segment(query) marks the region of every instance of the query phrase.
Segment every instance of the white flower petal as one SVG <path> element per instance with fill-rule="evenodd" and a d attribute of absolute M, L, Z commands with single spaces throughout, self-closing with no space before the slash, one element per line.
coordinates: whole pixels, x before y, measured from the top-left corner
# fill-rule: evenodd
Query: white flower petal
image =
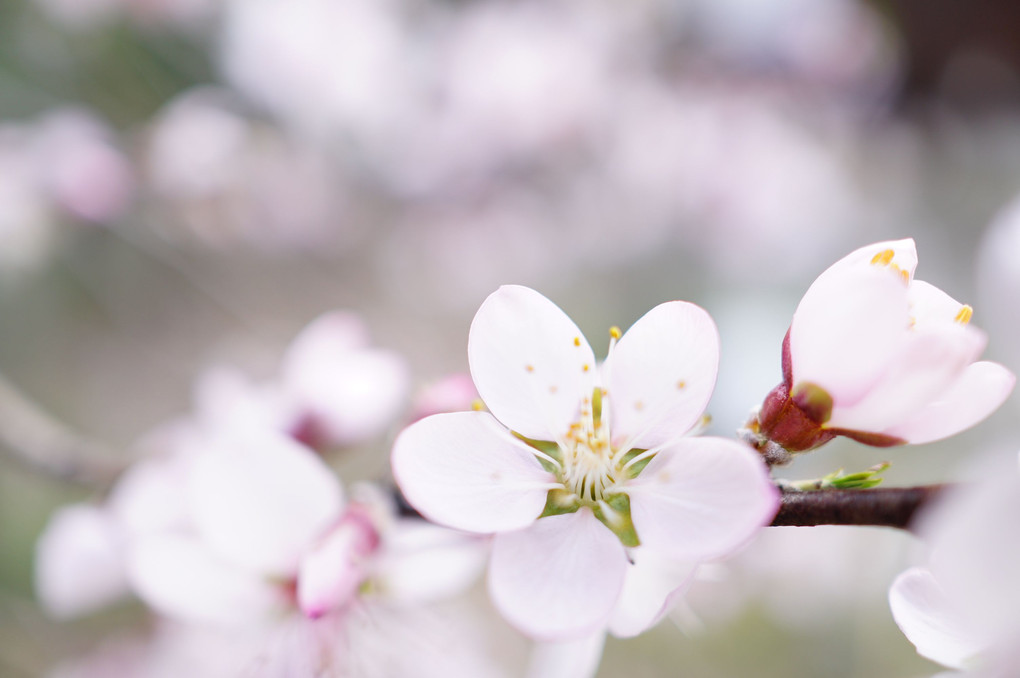
<path fill-rule="evenodd" d="M 124 569 L 124 556 L 120 530 L 112 516 L 102 508 L 86 505 L 74 505 L 61 508 L 52 516 L 36 545 L 35 562 L 35 584 L 37 595 L 44 608 L 53 616 L 66 619 L 90 613 L 116 600 L 128 592 Z"/>
<path fill-rule="evenodd" d="M 1003 366 L 996 363 L 982 361 L 973 363 L 964 370 L 960 377 L 935 399 L 909 418 L 888 429 L 883 433 L 907 440 L 911 443 L 925 443 L 948 437 L 975 425 L 986 418 L 1002 404 L 1012 391 L 1016 380 L 1015 375 Z"/>
<path fill-rule="evenodd" d="M 977 655 L 989 647 L 989 640 L 978 637 L 959 610 L 946 595 L 946 593 L 929 571 L 921 568 L 911 568 L 896 578 L 889 591 L 889 603 L 895 621 L 908 640 L 915 645 L 920 655 L 951 668 L 963 669 Z"/>
<path fill-rule="evenodd" d="M 468 354 L 471 373 L 479 394 L 493 415 L 508 428 L 529 438 L 550 441 L 560 439 L 578 417 L 582 399 L 591 397 L 596 369 L 594 354 L 578 328 L 564 312 L 542 295 L 526 287 L 508 285 L 502 287 L 485 300 L 473 320 L 469 335 Z"/>
<path fill-rule="evenodd" d="M 199 534 L 219 553 L 246 568 L 278 576 L 291 576 L 295 573 L 300 557 L 331 524 L 338 520 L 342 509 L 343 497 L 339 482 L 328 467 L 311 451 L 286 437 L 264 432 L 250 438 L 225 438 L 210 442 L 210 448 L 195 460 L 189 479 L 189 496 L 193 521 Z"/>
<path fill-rule="evenodd" d="M 633 637 L 652 627 L 668 613 L 676 597 L 684 592 L 696 569 L 696 564 L 664 557 L 659 552 L 639 547 L 630 551 L 632 562 L 629 566 L 620 598 L 611 618 L 609 629 L 615 637 Z"/>
<path fill-rule="evenodd" d="M 325 445 L 351 444 L 379 433 L 392 423 L 405 401 L 409 385 L 409 377 L 405 360 L 391 351 L 368 348 L 368 333 L 362 321 L 352 314 L 337 311 L 320 316 L 299 334 L 291 344 L 283 359 L 281 369 L 283 391 L 290 403 L 308 420 L 299 423 L 312 427 L 312 436 Z"/>
<path fill-rule="evenodd" d="M 827 427 L 870 432 L 883 432 L 911 416 L 948 389 L 980 354 L 987 342 L 984 333 L 973 327 L 957 325 L 951 327 L 919 329 L 907 333 L 907 337 L 879 380 L 875 382 L 869 392 L 857 402 L 836 401 Z"/>
<path fill-rule="evenodd" d="M 615 535 L 595 518 L 590 509 L 582 508 L 575 513 L 546 517 L 525 530 L 497 535 L 494 539 L 489 574 L 489 591 L 494 604 L 509 622 L 527 635 L 544 640 L 559 640 L 582 637 L 605 627 L 622 589 L 627 563 L 625 550 Z"/>
<path fill-rule="evenodd" d="M 918 261 L 916 251 L 916 245 L 912 237 L 900 240 L 879 242 L 864 246 L 850 253 L 829 267 L 822 275 L 826 276 L 832 273 L 841 273 L 851 269 L 858 269 L 871 265 L 877 255 L 891 249 L 893 254 L 889 264 L 895 264 L 898 269 L 906 271 L 912 280 Z"/>
<path fill-rule="evenodd" d="M 434 415 L 413 424 L 403 431 L 394 444 L 391 463 L 394 476 L 407 501 L 430 520 L 443 525 L 472 532 L 487 533 L 519 529 L 530 524 L 543 512 L 550 483 L 555 483 L 555 477 L 543 469 L 528 446 L 516 439 L 489 414 L 482 412 L 460 412 Z"/>
<path fill-rule="evenodd" d="M 372 578 L 381 594 L 392 602 L 412 604 L 442 600 L 460 593 L 473 585 L 484 570 L 488 555 L 488 540 L 414 519 L 398 520 L 386 534 L 383 547 L 378 554 L 372 569 Z"/>
<path fill-rule="evenodd" d="M 940 326 L 946 326 L 954 323 L 963 305 L 935 286 L 921 280 L 914 280 L 910 285 L 908 292 L 910 315 L 915 327 Z"/>
<path fill-rule="evenodd" d="M 185 494 L 180 489 L 186 485 L 189 461 L 186 454 L 165 454 L 136 461 L 120 476 L 107 501 L 107 506 L 128 535 L 134 536 L 153 532 L 188 527 L 190 520 Z"/>
<path fill-rule="evenodd" d="M 566 641 L 539 641 L 534 643 L 526 676 L 528 678 L 590 678 L 595 676 L 601 661 L 606 635 L 604 628 L 579 639 Z"/>
<path fill-rule="evenodd" d="M 827 271 L 814 282 L 802 299 L 794 315 L 790 331 L 790 345 L 794 386 L 801 383 L 812 383 L 822 387 L 838 402 L 853 403 L 860 399 L 884 373 L 900 346 L 907 326 L 909 309 L 906 284 L 898 275 L 883 268 L 867 265 Z"/>
<path fill-rule="evenodd" d="M 259 623 L 286 603 L 282 588 L 275 587 L 265 578 L 235 566 L 220 558 L 194 537 L 165 535 L 140 539 L 132 546 L 128 559 L 128 574 L 133 590 L 147 604 L 162 614 L 184 621 L 234 625 Z"/>
<path fill-rule="evenodd" d="M 679 441 L 657 454 L 639 476 L 628 484 L 632 519 L 642 548 L 655 550 L 675 559 L 698 560 L 721 556 L 736 549 L 750 539 L 758 528 L 769 523 L 778 509 L 779 497 L 762 461 L 749 447 L 735 441 L 719 438 L 688 438 Z"/>
<path fill-rule="evenodd" d="M 997 640 L 1000 635 L 1015 638 L 1017 629 L 1016 609 L 1020 609 L 1020 586 L 1017 581 L 1017 573 L 1020 569 L 1020 474 L 1015 453 L 978 462 L 971 460 L 969 474 L 981 479 L 972 483 L 960 483 L 918 519 L 919 533 L 929 537 L 932 548 L 930 568 L 942 586 L 962 608 L 967 610 L 969 620 L 987 630 L 984 634 Z"/>
<path fill-rule="evenodd" d="M 694 304 L 676 301 L 662 304 L 649 311 L 626 332 L 614 348 L 603 369 L 608 397 L 603 399 L 604 409 L 608 406 L 614 444 L 630 441 L 626 447 L 648 449 L 674 440 L 692 428 L 700 419 L 714 390 L 719 360 L 719 336 L 715 325 L 708 313 Z"/>

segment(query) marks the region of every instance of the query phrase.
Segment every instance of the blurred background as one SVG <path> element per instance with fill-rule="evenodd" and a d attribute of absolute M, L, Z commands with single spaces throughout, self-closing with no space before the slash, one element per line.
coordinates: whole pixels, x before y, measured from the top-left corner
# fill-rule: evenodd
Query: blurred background
<path fill-rule="evenodd" d="M 33 549 L 51 511 L 64 503 L 100 498 L 143 434 L 190 409 L 196 382 L 211 367 L 227 365 L 259 378 L 274 372 L 289 341 L 315 316 L 337 307 L 361 314 L 376 344 L 406 357 L 414 394 L 445 375 L 466 370 L 466 330 L 479 303 L 501 283 L 530 284 L 561 305 L 604 353 L 611 324 L 626 327 L 655 304 L 679 297 L 705 306 L 719 324 L 724 350 L 710 433 L 729 436 L 780 377 L 780 344 L 798 299 L 817 274 L 855 247 L 880 240 L 914 236 L 920 256 L 919 276 L 975 308 L 974 324 L 990 332 L 987 356 L 1020 369 L 1020 183 L 1020 8 L 1005 0 L 535 0 L 0 0 L 0 671 L 4 677 L 45 675 L 148 623 L 141 606 L 127 604 L 68 623 L 50 620 L 33 597 Z M 738 557 L 706 572 L 674 619 L 635 641 L 610 641 L 600 676 L 922 676 L 936 672 L 897 631 L 885 603 L 888 584 L 919 552 L 913 537 L 881 529 L 776 528 Z M 940 483 L 983 454 L 1013 454 L 1020 444 L 1016 395 L 991 420 L 947 442 L 889 451 L 836 442 L 778 472 L 803 479 L 891 460 L 887 484 Z M 389 443 L 410 410 L 388 432 L 349 448 L 336 463 L 345 481 L 385 478 Z"/>

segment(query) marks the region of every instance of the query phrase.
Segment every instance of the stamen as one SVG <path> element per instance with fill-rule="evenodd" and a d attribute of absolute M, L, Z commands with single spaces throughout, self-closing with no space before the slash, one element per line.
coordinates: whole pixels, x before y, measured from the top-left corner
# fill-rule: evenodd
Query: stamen
<path fill-rule="evenodd" d="M 581 344 L 581 342 L 580 337 L 575 336 L 573 340 L 573 345 L 578 348 Z"/>
<path fill-rule="evenodd" d="M 610 338 L 618 340 L 622 336 L 622 332 L 618 326 L 613 326 L 609 328 Z"/>
<path fill-rule="evenodd" d="M 482 411 L 485 407 L 483 402 L 479 399 L 474 399 L 471 403 L 471 407 L 473 411 Z"/>
<path fill-rule="evenodd" d="M 871 260 L 871 264 L 876 265 L 888 265 L 893 260 L 895 253 L 893 249 L 885 249 L 874 256 Z"/>
<path fill-rule="evenodd" d="M 964 304 L 955 317 L 954 320 L 962 325 L 967 325 L 970 321 L 973 314 L 973 310 L 971 306 Z"/>

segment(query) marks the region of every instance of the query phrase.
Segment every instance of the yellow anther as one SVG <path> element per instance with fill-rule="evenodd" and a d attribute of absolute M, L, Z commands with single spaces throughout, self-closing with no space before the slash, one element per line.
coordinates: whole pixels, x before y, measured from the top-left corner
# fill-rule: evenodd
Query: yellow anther
<path fill-rule="evenodd" d="M 525 365 L 525 370 L 530 373 L 534 372 L 535 369 L 533 365 L 529 364 Z"/>
<path fill-rule="evenodd" d="M 687 383 L 683 380 L 679 380 L 676 385 L 678 390 L 682 390 L 682 389 L 686 388 Z"/>
<path fill-rule="evenodd" d="M 479 399 L 474 399 L 471 403 L 471 409 L 474 411 L 482 411 L 485 407 L 483 402 Z"/>
<path fill-rule="evenodd" d="M 899 273 L 905 284 L 910 282 L 910 276 L 908 271 L 904 269 L 900 269 L 894 265 L 895 268 Z"/>
<path fill-rule="evenodd" d="M 634 403 L 634 406 L 635 410 L 640 411 L 644 409 L 644 402 L 639 400 Z"/>
<path fill-rule="evenodd" d="M 580 347 L 581 343 L 580 337 L 575 336 L 573 340 L 573 345 L 576 347 Z"/>
<path fill-rule="evenodd" d="M 871 260 L 871 264 L 882 265 L 888 265 L 893 260 L 895 253 L 893 249 L 885 249 L 874 256 Z"/>
<path fill-rule="evenodd" d="M 610 335 L 612 339 L 619 339 L 622 335 L 620 328 L 616 326 L 612 326 L 609 330 Z"/>
<path fill-rule="evenodd" d="M 965 325 L 969 323 L 973 314 L 973 310 L 971 306 L 967 305 L 963 305 L 955 317 L 954 320 L 960 324 Z"/>
<path fill-rule="evenodd" d="M 583 372 L 587 372 L 590 370 L 590 366 L 588 364 L 584 364 L 582 367 Z"/>
<path fill-rule="evenodd" d="M 558 391 L 558 387 L 554 385 L 553 385 L 549 387 L 549 392 L 552 394 L 556 394 Z"/>

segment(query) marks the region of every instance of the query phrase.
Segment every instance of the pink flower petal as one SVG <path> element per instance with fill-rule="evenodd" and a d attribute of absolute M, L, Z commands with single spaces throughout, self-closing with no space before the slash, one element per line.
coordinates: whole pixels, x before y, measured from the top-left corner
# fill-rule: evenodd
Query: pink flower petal
<path fill-rule="evenodd" d="M 535 642 L 530 657 L 526 678 L 592 678 L 596 674 L 601 660 L 607 632 L 603 628 L 593 633 L 575 640 Z"/>
<path fill-rule="evenodd" d="M 769 523 L 778 509 L 779 497 L 760 458 L 748 447 L 735 441 L 718 438 L 690 438 L 682 440 L 660 452 L 626 488 L 630 498 L 632 520 L 643 549 L 655 550 L 671 558 L 683 560 L 699 560 L 721 556 L 734 550 L 748 541 L 758 528 Z"/>
<path fill-rule="evenodd" d="M 1016 381 L 1015 375 L 1003 366 L 996 363 L 982 361 L 973 363 L 966 368 L 957 380 L 953 383 L 934 400 L 910 417 L 883 432 L 916 444 L 929 442 L 945 438 L 976 425 L 1000 407 L 1012 391 Z"/>
<path fill-rule="evenodd" d="M 675 300 L 655 307 L 635 323 L 618 342 L 603 367 L 608 395 L 602 402 L 608 403 L 614 445 L 630 441 L 626 446 L 646 449 L 670 442 L 688 431 L 698 422 L 714 390 L 719 360 L 719 337 L 714 323 L 708 313 L 694 304 Z"/>
<path fill-rule="evenodd" d="M 915 645 L 920 655 L 951 668 L 964 669 L 975 656 L 988 648 L 991 639 L 981 639 L 964 616 L 929 571 L 921 568 L 911 568 L 900 575 L 894 582 L 889 592 L 889 603 L 895 621 L 908 640 Z"/>
<path fill-rule="evenodd" d="M 625 550 L 615 535 L 597 520 L 589 509 L 583 507 L 575 513 L 543 518 L 527 529 L 498 535 L 494 538 L 489 573 L 489 591 L 494 604 L 509 622 L 527 635 L 544 640 L 560 640 L 580 637 L 605 627 L 622 590 L 627 563 Z"/>
<path fill-rule="evenodd" d="M 619 637 L 633 637 L 654 626 L 669 612 L 674 600 L 685 591 L 696 569 L 696 564 L 663 557 L 660 552 L 639 547 L 630 551 L 632 562 L 628 568 L 622 593 L 612 616 L 609 628 L 613 635 Z"/>
<path fill-rule="evenodd" d="M 469 334 L 468 353 L 471 373 L 479 394 L 493 415 L 508 428 L 529 438 L 550 441 L 561 439 L 578 416 L 582 399 L 591 397 L 596 369 L 594 354 L 578 328 L 563 311 L 539 293 L 522 286 L 503 286 L 485 300 L 473 320 Z"/>
<path fill-rule="evenodd" d="M 406 499 L 430 521 L 471 532 L 488 533 L 519 529 L 531 524 L 542 512 L 550 485 L 556 483 L 554 476 L 543 469 L 528 446 L 516 439 L 489 414 L 482 412 L 461 412 L 435 415 L 414 423 L 402 432 L 395 442 L 392 457 L 393 474 Z"/>
<path fill-rule="evenodd" d="M 234 566 L 210 551 L 205 544 L 192 537 L 172 535 L 139 539 L 132 547 L 128 559 L 128 574 L 134 591 L 147 604 L 162 614 L 184 621 L 233 625 L 258 623 L 285 605 L 284 589 L 275 587 L 266 579 L 245 569 Z"/>
<path fill-rule="evenodd" d="M 359 511 L 349 511 L 337 526 L 332 529 L 302 558 L 298 578 L 297 595 L 299 607 L 305 615 L 314 619 L 347 604 L 367 577 L 368 559 L 378 545 L 379 536 L 365 514 Z"/>
<path fill-rule="evenodd" d="M 887 369 L 903 339 L 908 321 L 908 288 L 900 276 L 882 267 L 864 265 L 827 271 L 815 281 L 801 300 L 793 319 L 789 335 L 794 387 L 800 383 L 814 383 L 827 391 L 836 402 L 854 403 L 865 394 Z"/>
<path fill-rule="evenodd" d="M 318 456 L 285 436 L 277 436 L 267 431 L 257 436 L 217 439 L 196 459 L 189 480 L 189 494 L 192 518 L 199 534 L 220 554 L 246 568 L 277 576 L 294 576 L 301 556 L 330 525 L 340 518 L 343 499 L 341 488 L 335 476 Z"/>
<path fill-rule="evenodd" d="M 972 327 L 956 324 L 951 327 L 918 329 L 907 333 L 907 338 L 880 378 L 863 398 L 854 404 L 836 400 L 828 427 L 871 432 L 884 432 L 911 416 L 948 389 L 983 350 L 986 340 L 984 333 Z"/>
<path fill-rule="evenodd" d="M 58 618 L 72 618 L 93 612 L 127 594 L 128 588 L 124 572 L 122 536 L 114 518 L 105 510 L 90 505 L 74 505 L 61 508 L 53 515 L 36 545 L 35 566 L 35 583 L 37 595 L 46 611 Z"/>

